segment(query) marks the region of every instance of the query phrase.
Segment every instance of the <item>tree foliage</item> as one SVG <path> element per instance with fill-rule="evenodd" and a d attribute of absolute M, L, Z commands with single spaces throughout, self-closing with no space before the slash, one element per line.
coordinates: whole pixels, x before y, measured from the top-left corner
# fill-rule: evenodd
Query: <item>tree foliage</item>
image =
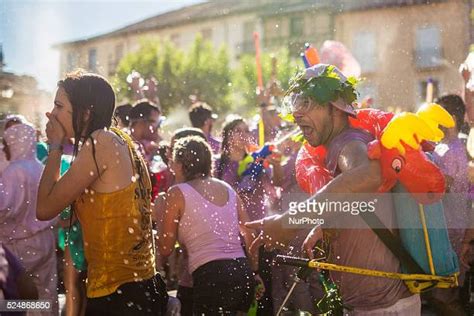
<path fill-rule="evenodd" d="M 135 70 L 141 74 L 143 78 L 149 78 L 153 76 L 158 82 L 158 96 L 163 109 L 167 111 L 178 106 L 187 107 L 191 102 L 192 97 L 210 104 L 217 111 L 222 113 L 229 112 L 248 113 L 256 110 L 257 100 L 256 89 L 257 83 L 255 55 L 242 55 L 235 70 L 231 70 L 228 51 L 224 45 L 217 50 L 208 42 L 203 40 L 201 36 L 197 36 L 191 47 L 186 51 L 177 48 L 171 43 L 148 38 L 142 39 L 139 50 L 125 56 L 118 65 L 114 82 L 119 100 L 127 99 L 133 101 L 133 93 L 127 80 L 127 76 Z M 289 54 L 287 50 L 281 50 L 275 54 L 277 61 L 277 73 L 276 78 L 283 90 L 288 88 L 289 79 L 297 72 L 297 63 Z M 261 57 L 264 84 L 270 81 L 272 66 L 272 55 L 264 53 Z"/>
<path fill-rule="evenodd" d="M 248 54 L 241 57 L 238 67 L 235 74 L 235 81 L 234 90 L 236 97 L 240 99 L 240 103 L 248 110 L 255 109 L 258 103 L 256 90 L 257 86 L 257 76 L 255 55 Z M 264 86 L 267 86 L 271 79 L 272 65 L 272 57 L 276 57 L 277 62 L 276 71 L 276 79 L 280 87 L 284 92 L 289 86 L 289 79 L 298 72 L 298 63 L 295 58 L 289 55 L 288 50 L 283 49 L 274 54 L 265 53 L 261 55 L 262 74 Z"/>
<path fill-rule="evenodd" d="M 158 95 L 162 107 L 165 111 L 178 106 L 188 106 L 191 102 L 191 97 L 195 96 L 200 101 L 208 102 L 217 110 L 223 111 L 228 109 L 230 105 L 230 85 L 232 77 L 232 73 L 230 69 L 228 55 L 225 47 L 215 50 L 210 43 L 203 41 L 199 35 L 195 40 L 189 52 L 185 52 L 177 48 L 169 42 L 163 42 L 151 39 L 142 39 L 139 50 L 125 56 L 119 63 L 114 80 L 114 85 L 118 94 L 119 99 L 133 100 L 133 92 L 126 77 L 134 71 L 139 72 L 143 78 L 149 78 L 153 76 L 158 82 Z"/>

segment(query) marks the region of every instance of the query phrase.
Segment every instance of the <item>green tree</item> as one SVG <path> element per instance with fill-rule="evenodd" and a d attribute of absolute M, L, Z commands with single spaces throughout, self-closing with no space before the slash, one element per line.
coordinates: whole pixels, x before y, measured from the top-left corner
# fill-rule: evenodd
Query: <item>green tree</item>
<path fill-rule="evenodd" d="M 126 80 L 127 76 L 134 70 L 139 72 L 144 78 L 155 77 L 158 82 L 158 95 L 162 108 L 166 111 L 177 106 L 188 106 L 191 102 L 190 96 L 194 96 L 199 100 L 209 103 L 218 111 L 224 111 L 228 109 L 231 103 L 231 88 L 232 72 L 230 68 L 227 50 L 222 46 L 217 52 L 209 42 L 205 42 L 199 35 L 195 40 L 190 50 L 186 52 L 176 48 L 171 43 L 148 39 L 143 39 L 138 51 L 127 55 L 123 58 L 118 66 L 114 84 L 120 99 L 133 99 L 133 94 Z"/>
<path fill-rule="evenodd" d="M 149 39 L 141 39 L 140 48 L 137 52 L 127 54 L 119 63 L 114 81 L 114 85 L 118 95 L 119 99 L 126 99 L 133 100 L 133 93 L 127 80 L 128 75 L 135 71 L 139 72 L 143 78 L 155 77 L 158 82 L 158 95 L 162 108 L 166 110 L 181 103 L 181 96 L 177 90 L 180 86 L 179 81 L 182 75 L 184 53 L 176 48 L 169 42 L 161 42 Z"/>
<path fill-rule="evenodd" d="M 239 103 L 244 111 L 249 112 L 253 112 L 257 110 L 257 76 L 255 55 L 248 54 L 241 57 L 239 65 L 235 75 L 235 79 L 234 92 Z M 275 56 L 277 60 L 276 80 L 277 80 L 281 89 L 286 90 L 288 87 L 289 80 L 298 70 L 299 65 L 299 61 L 291 57 L 287 49 L 283 49 L 274 54 L 265 53 L 261 55 L 262 74 L 264 86 L 270 81 L 272 69 L 272 57 Z"/>
<path fill-rule="evenodd" d="M 187 95 L 194 95 L 198 100 L 206 102 L 213 106 L 213 108 L 220 112 L 225 112 L 230 108 L 231 100 L 232 72 L 229 63 L 229 59 L 227 49 L 223 46 L 217 50 L 208 42 L 203 40 L 199 34 L 193 44 L 185 59 L 185 66 L 183 72 L 183 83 L 185 86 Z"/>

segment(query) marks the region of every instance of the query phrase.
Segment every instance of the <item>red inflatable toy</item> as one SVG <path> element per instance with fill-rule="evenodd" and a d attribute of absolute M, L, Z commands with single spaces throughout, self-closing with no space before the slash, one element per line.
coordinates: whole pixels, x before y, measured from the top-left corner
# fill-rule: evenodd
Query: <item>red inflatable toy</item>
<path fill-rule="evenodd" d="M 313 147 L 306 143 L 299 151 L 296 163 L 296 175 L 297 181 L 301 189 L 306 192 L 312 194 L 316 192 L 329 182 L 332 178 L 325 165 L 326 149 L 324 146 Z M 379 137 L 381 133 L 391 119 L 393 118 L 394 114 L 375 109 L 362 109 L 356 110 L 357 114 L 357 118 L 349 117 L 349 122 L 352 127 L 363 129 L 370 133 L 375 137 Z"/>

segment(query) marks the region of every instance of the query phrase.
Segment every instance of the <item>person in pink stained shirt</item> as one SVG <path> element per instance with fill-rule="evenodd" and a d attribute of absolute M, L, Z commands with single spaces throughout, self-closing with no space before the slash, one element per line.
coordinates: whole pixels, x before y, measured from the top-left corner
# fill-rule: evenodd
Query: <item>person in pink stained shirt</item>
<path fill-rule="evenodd" d="M 55 237 L 52 229 L 53 221 L 38 221 L 36 217 L 36 208 L 37 194 L 40 178 L 43 170 L 43 166 L 36 157 L 36 131 L 34 127 L 28 124 L 21 123 L 12 125 L 7 124 L 4 134 L 4 150 L 10 162 L 8 166 L 0 176 L 0 240 L 15 256 L 19 258 L 21 263 L 33 278 L 39 294 L 39 299 L 50 300 L 53 304 L 53 314 L 57 314 L 57 278 L 55 244 Z"/>
<path fill-rule="evenodd" d="M 154 212 L 158 222 L 158 241 L 160 253 L 165 256 L 171 255 L 177 240 L 186 247 L 188 255 L 188 266 L 193 278 L 193 314 L 198 315 L 208 315 L 246 313 L 253 301 L 256 282 L 262 282 L 258 275 L 253 275 L 251 270 L 256 270 L 257 261 L 255 257 L 247 259 L 242 244 L 249 245 L 253 238 L 252 233 L 243 226 L 248 217 L 236 192 L 225 182 L 212 177 L 212 156 L 210 147 L 202 137 L 190 136 L 179 140 L 174 144 L 171 167 L 175 175 L 177 184 L 157 200 Z"/>

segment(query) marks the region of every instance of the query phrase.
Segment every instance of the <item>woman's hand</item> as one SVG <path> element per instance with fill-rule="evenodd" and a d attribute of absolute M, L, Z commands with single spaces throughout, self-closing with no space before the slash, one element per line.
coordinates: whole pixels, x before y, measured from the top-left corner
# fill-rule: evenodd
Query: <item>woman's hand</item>
<path fill-rule="evenodd" d="M 54 115 L 48 112 L 47 111 L 46 115 L 49 121 L 46 125 L 46 133 L 49 145 L 50 144 L 63 144 L 64 141 L 66 136 L 65 130 L 61 123 L 60 123 Z"/>

